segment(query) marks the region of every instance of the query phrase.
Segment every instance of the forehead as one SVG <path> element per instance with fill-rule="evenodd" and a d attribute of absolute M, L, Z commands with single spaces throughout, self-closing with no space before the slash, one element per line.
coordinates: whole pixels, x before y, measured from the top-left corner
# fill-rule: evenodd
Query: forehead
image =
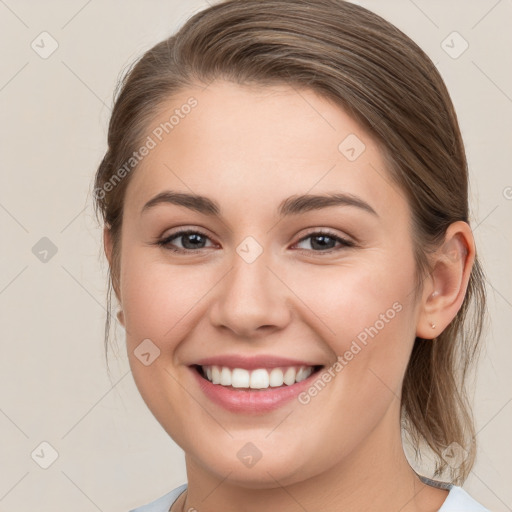
<path fill-rule="evenodd" d="M 125 209 L 140 212 L 146 201 L 163 190 L 169 189 L 206 195 L 226 203 L 243 197 L 245 210 L 275 207 L 283 198 L 295 194 L 331 192 L 345 192 L 361 196 L 381 210 L 407 208 L 402 194 L 391 182 L 378 146 L 369 133 L 337 105 L 314 92 L 285 85 L 268 87 L 243 85 L 217 80 L 205 88 L 193 87 L 179 93 L 163 105 L 146 130 L 146 139 L 152 147 L 138 164 L 126 192 Z"/>

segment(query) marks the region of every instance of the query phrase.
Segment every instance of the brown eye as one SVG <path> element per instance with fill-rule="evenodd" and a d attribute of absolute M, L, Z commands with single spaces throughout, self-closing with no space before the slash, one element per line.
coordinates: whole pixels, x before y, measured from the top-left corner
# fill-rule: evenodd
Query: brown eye
<path fill-rule="evenodd" d="M 158 241 L 157 244 L 167 249 L 177 252 L 193 252 L 205 248 L 204 244 L 210 238 L 200 231 L 186 230 L 182 230 L 171 235 L 162 240 Z M 174 240 L 181 240 L 182 247 L 173 247 L 174 244 L 170 243 Z"/>
<path fill-rule="evenodd" d="M 312 252 L 327 252 L 329 253 L 336 249 L 335 248 L 336 243 L 340 244 L 342 248 L 349 247 L 353 247 L 355 244 L 352 242 L 330 232 L 326 231 L 321 231 L 317 232 L 311 233 L 301 239 L 298 243 L 311 239 L 310 245 Z"/>

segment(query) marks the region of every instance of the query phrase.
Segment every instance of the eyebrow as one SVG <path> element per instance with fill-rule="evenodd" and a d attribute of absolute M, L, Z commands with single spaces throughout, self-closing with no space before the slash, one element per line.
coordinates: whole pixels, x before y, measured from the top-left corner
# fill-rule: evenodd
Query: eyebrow
<path fill-rule="evenodd" d="M 356 207 L 373 215 L 379 217 L 377 213 L 369 204 L 359 197 L 352 194 L 344 193 L 331 193 L 327 194 L 317 195 L 308 194 L 304 195 L 292 196 L 282 201 L 278 208 L 278 215 L 282 217 L 299 214 L 314 210 L 318 210 L 334 206 L 349 206 Z M 181 206 L 208 216 L 217 217 L 221 218 L 221 210 L 218 203 L 204 196 L 188 193 L 169 191 L 165 191 L 160 193 L 148 201 L 143 207 L 141 211 L 141 215 L 155 206 L 163 203 Z"/>

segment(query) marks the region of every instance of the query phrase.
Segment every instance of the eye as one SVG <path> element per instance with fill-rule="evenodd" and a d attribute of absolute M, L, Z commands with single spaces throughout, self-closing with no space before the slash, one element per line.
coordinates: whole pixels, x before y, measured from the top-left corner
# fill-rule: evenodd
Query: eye
<path fill-rule="evenodd" d="M 299 244 L 310 239 L 310 245 L 313 249 L 313 252 L 317 252 L 330 253 L 334 251 L 349 247 L 354 247 L 355 243 L 328 231 L 321 230 L 309 234 L 301 239 L 298 243 Z M 338 243 L 342 246 L 337 249 L 333 247 Z M 315 248 L 321 250 L 314 250 Z"/>
<path fill-rule="evenodd" d="M 194 253 L 199 251 L 205 247 L 205 243 L 210 240 L 209 236 L 200 231 L 194 230 L 181 230 L 163 239 L 156 242 L 156 244 L 174 252 L 183 253 Z M 328 253 L 348 247 L 354 247 L 355 243 L 328 231 L 321 230 L 309 234 L 301 239 L 296 245 L 311 239 L 310 246 L 312 247 L 308 251 Z M 176 247 L 173 240 L 181 240 L 181 247 Z M 334 248 L 337 243 L 342 247 Z"/>
<path fill-rule="evenodd" d="M 172 251 L 177 252 L 195 252 L 203 248 L 206 240 L 210 240 L 206 234 L 196 230 L 182 230 L 171 235 L 162 240 L 156 242 L 156 244 Z M 173 247 L 171 242 L 177 239 L 182 241 L 182 247 Z"/>

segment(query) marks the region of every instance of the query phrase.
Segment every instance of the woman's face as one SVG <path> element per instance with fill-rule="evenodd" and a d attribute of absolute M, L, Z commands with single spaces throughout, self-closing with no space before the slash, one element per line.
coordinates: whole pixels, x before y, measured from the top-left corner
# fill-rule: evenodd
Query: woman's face
<path fill-rule="evenodd" d="M 253 487 L 295 483 L 366 453 L 378 458 L 378 447 L 393 435 L 399 439 L 399 409 L 401 384 L 416 332 L 419 310 L 415 297 L 415 271 L 408 204 L 403 194 L 392 184 L 374 140 L 340 108 L 312 92 L 289 87 L 253 88 L 217 80 L 204 89 L 192 88 L 173 98 L 150 124 L 139 164 L 126 191 L 122 229 L 120 291 L 129 360 L 137 387 L 154 416 L 200 470 Z M 215 363 L 220 369 L 204 369 L 225 384 L 208 382 L 195 365 L 211 366 Z M 180 201 L 149 201 L 163 193 L 182 194 Z M 303 365 L 308 368 L 296 375 L 290 367 Z M 301 380 L 319 366 L 324 368 Z M 337 194 L 340 201 L 326 201 Z"/>

